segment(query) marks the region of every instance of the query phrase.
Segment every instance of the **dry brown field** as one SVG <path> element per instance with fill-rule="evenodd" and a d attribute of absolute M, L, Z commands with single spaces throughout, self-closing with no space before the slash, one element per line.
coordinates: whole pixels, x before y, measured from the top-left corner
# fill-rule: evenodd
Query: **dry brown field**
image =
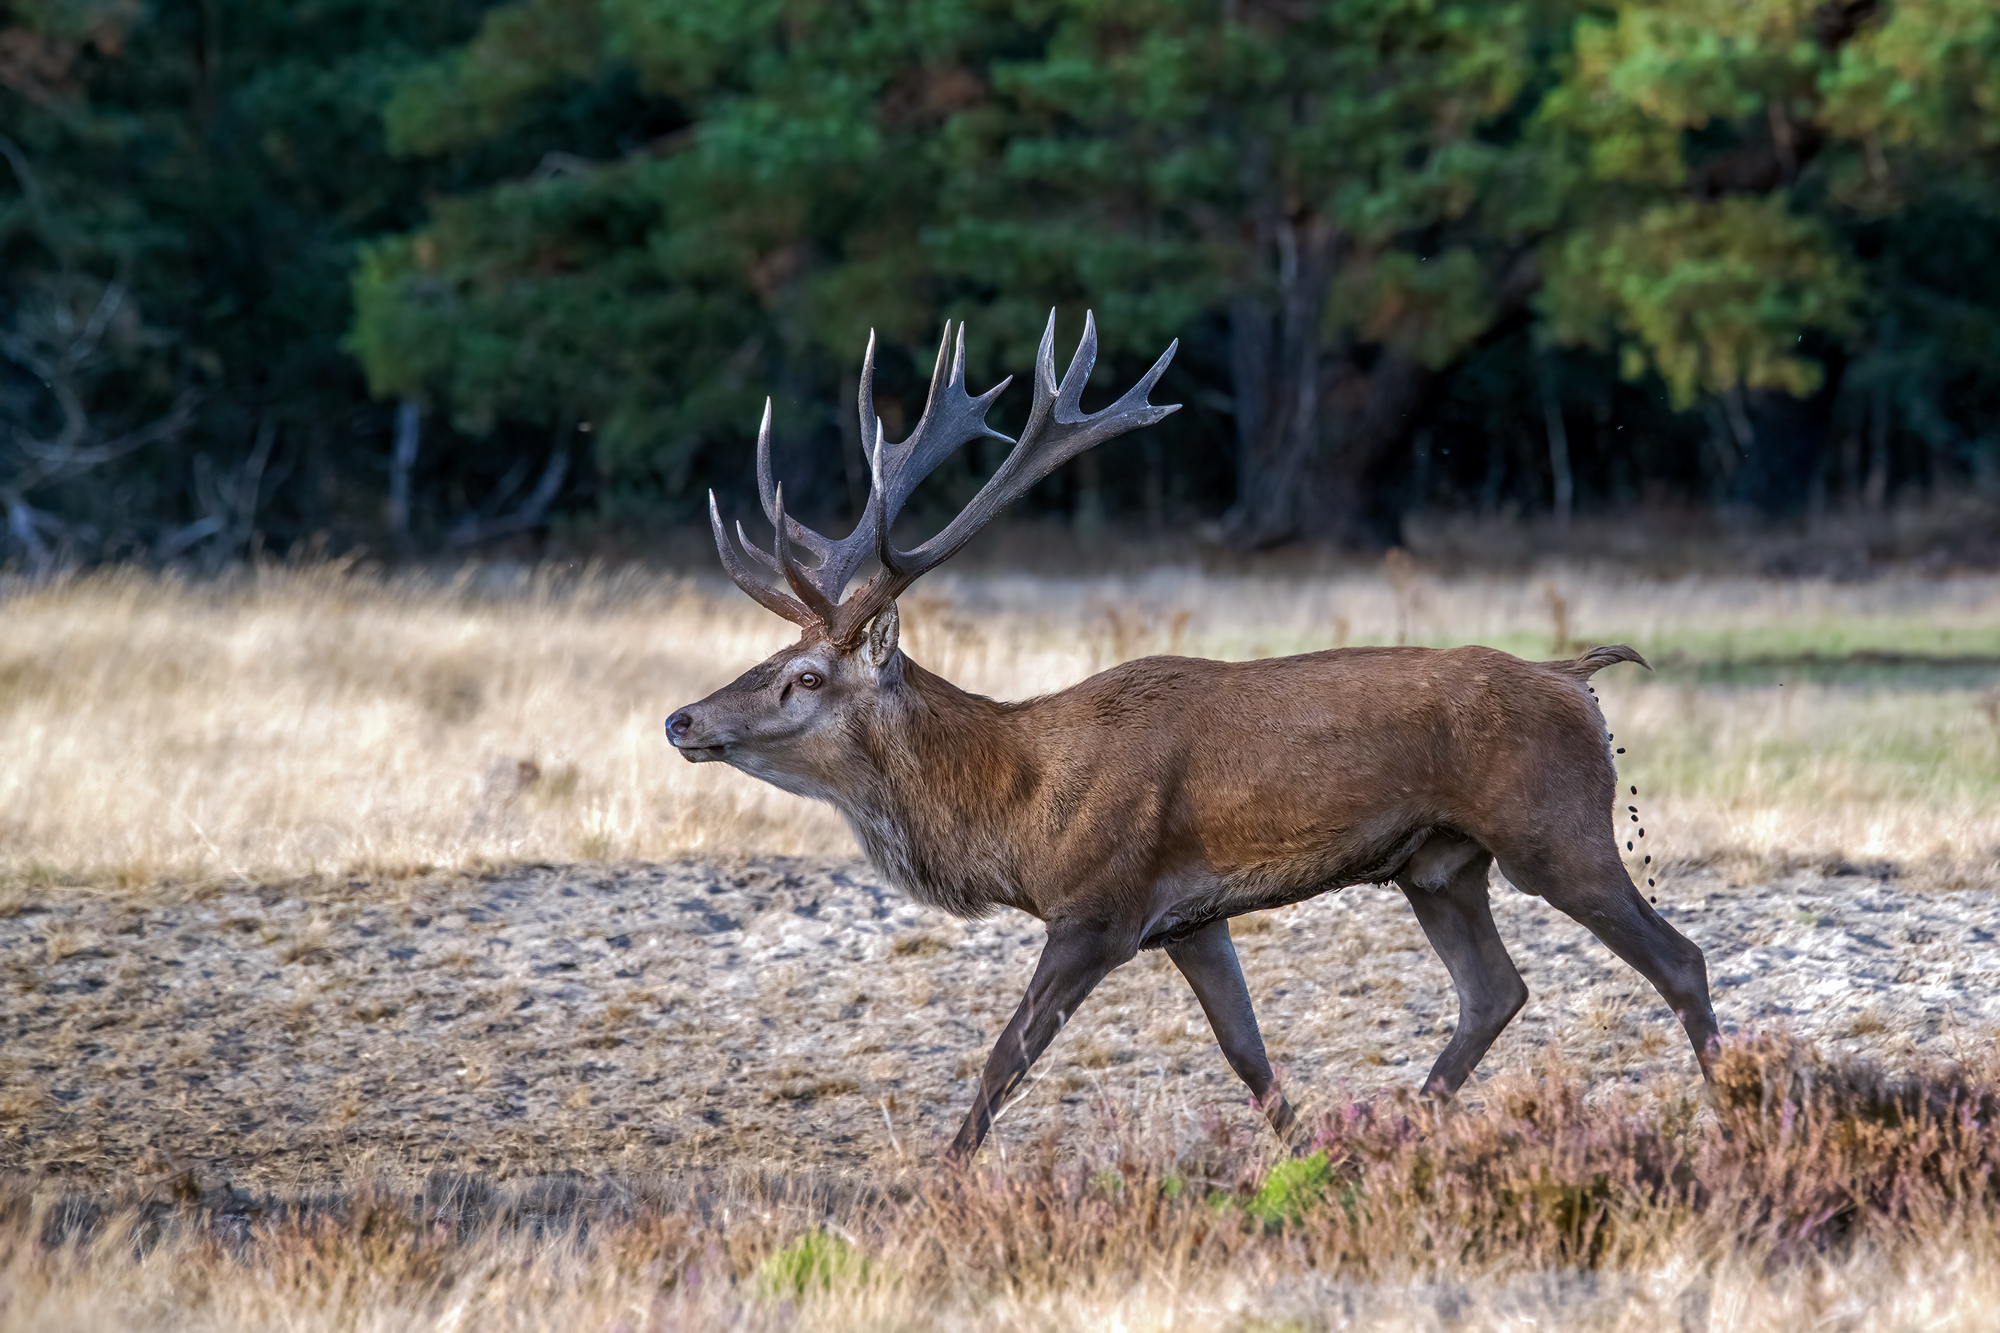
<path fill-rule="evenodd" d="M 204 584 L 119 572 L 3 595 L 0 619 L 0 1328 L 1173 1327 L 1984 1327 L 2000 1245 L 1990 1055 L 2000 1034 L 2000 578 L 1893 575 L 1862 582 L 1656 576 L 1579 565 L 1508 577 L 1446 576 L 1399 561 L 1259 577 L 1174 567 L 1110 579 L 945 575 L 905 604 L 905 647 L 969 689 L 1020 698 L 1146 652 L 1248 657 L 1370 642 L 1488 643 L 1537 658 L 1628 641 L 1659 669 L 1616 668 L 1597 682 L 1648 832 L 1630 866 L 1708 957 L 1736 1073 L 1711 1105 L 1659 1000 L 1580 928 L 1495 880 L 1495 912 L 1534 994 L 1460 1107 L 1446 1114 L 1407 1100 L 1455 1017 L 1449 983 L 1395 892 L 1362 887 L 1238 923 L 1239 945 L 1274 1057 L 1319 1134 L 1303 1165 L 1274 1154 L 1172 969 L 1148 955 L 1111 977 L 1041 1065 L 969 1178 L 939 1179 L 933 1161 L 1039 946 L 1034 921 L 958 922 L 909 904 L 874 878 L 831 813 L 714 766 L 686 766 L 663 743 L 660 719 L 781 645 L 789 629 L 722 583 L 634 571 L 491 567 L 390 579 L 344 567 L 272 568 Z"/>

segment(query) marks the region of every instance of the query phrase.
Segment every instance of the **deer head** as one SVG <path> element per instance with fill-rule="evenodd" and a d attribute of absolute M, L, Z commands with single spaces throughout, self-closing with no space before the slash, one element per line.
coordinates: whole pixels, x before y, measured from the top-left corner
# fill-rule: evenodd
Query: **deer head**
<path fill-rule="evenodd" d="M 767 398 L 758 438 L 757 475 L 761 505 L 776 534 L 769 552 L 754 545 L 738 521 L 733 547 L 712 490 L 708 499 L 712 530 L 723 565 L 735 583 L 763 606 L 802 627 L 801 638 L 707 698 L 673 713 L 665 723 L 669 740 L 689 762 L 724 762 L 797 794 L 828 798 L 850 782 L 855 738 L 871 715 L 895 704 L 904 681 L 895 599 L 919 578 L 958 551 L 1005 507 L 1067 461 L 1100 442 L 1164 418 L 1179 405 L 1151 405 L 1146 399 L 1177 350 L 1177 340 L 1119 400 L 1097 413 L 1083 414 L 1079 400 L 1098 349 L 1093 317 L 1087 314 L 1080 344 L 1060 381 L 1054 365 L 1055 318 L 1053 310 L 1040 343 L 1030 418 L 1017 441 L 991 429 L 984 419 L 1012 377 L 975 397 L 965 387 L 963 329 L 946 322 L 923 415 L 906 440 L 887 443 L 873 400 L 874 335 L 870 336 L 858 393 L 859 420 L 873 478 L 866 510 L 848 537 L 833 541 L 787 515 L 782 484 L 773 481 L 770 449 L 771 405 Z M 902 507 L 919 483 L 961 446 L 981 436 L 1007 440 L 1014 448 L 969 505 L 932 538 L 905 552 L 892 546 L 889 533 Z M 861 565 L 873 558 L 880 570 L 849 597 L 845 590 Z M 783 579 L 783 590 L 759 578 L 750 561 Z"/>

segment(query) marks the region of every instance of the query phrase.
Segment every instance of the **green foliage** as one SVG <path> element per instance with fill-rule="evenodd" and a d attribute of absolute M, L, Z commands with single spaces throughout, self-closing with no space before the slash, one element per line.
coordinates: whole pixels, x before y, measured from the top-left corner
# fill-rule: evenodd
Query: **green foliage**
<path fill-rule="evenodd" d="M 657 226 L 670 193 L 655 164 L 639 161 L 613 171 L 554 177 L 439 204 L 430 226 L 415 236 L 390 237 L 363 247 L 354 285 L 356 324 L 349 342 L 378 393 L 411 396 L 432 392 L 454 409 L 457 426 L 468 435 L 488 435 L 506 418 L 547 424 L 560 413 L 600 423 L 599 446 L 605 461 L 685 457 L 716 419 L 752 415 L 760 385 L 749 378 L 762 329 L 738 292 L 700 254 L 674 253 L 671 236 Z"/>
<path fill-rule="evenodd" d="M 1773 388 L 1803 398 L 1820 388 L 1824 369 L 1817 360 L 1797 354 L 1806 329 L 1850 334 L 1862 288 L 1857 274 L 1818 220 L 1794 216 L 1780 197 L 1668 201 L 1564 237 L 1553 253 L 1541 304 L 1552 339 L 1603 346 L 1617 336 L 1625 340 L 1624 372 L 1633 379 L 1656 367 L 1680 409 L 1692 406 L 1701 395 Z"/>
<path fill-rule="evenodd" d="M 1913 148 L 1970 166 L 2000 147 L 2000 12 L 1982 0 L 1898 0 L 1881 23 L 1871 26 L 1843 48 L 1820 82 L 1826 97 L 1825 120 L 1830 130 L 1850 140 L 1876 139 L 1881 148 Z"/>
<path fill-rule="evenodd" d="M 1549 97 L 1544 116 L 1583 139 L 1591 172 L 1602 180 L 1672 191 L 1684 184 L 1689 165 L 1687 133 L 1756 116 L 1774 104 L 1791 115 L 1790 99 L 1808 91 L 1824 59 L 1810 32 L 1818 5 L 1799 0 L 1686 0 L 1665 6 L 1628 0 L 1606 16 L 1585 15 L 1577 23 L 1568 77 Z"/>
<path fill-rule="evenodd" d="M 688 484 L 706 447 L 748 428 L 758 387 L 848 367 L 871 326 L 896 344 L 922 346 L 938 313 L 977 316 L 974 371 L 993 379 L 1029 362 L 1049 304 L 1079 302 L 1097 310 L 1110 357 L 1141 360 L 1240 293 L 1263 294 L 1273 281 L 1268 216 L 1310 208 L 1339 228 L 1356 261 L 1328 315 L 1335 332 L 1403 346 L 1429 366 L 1445 366 L 1494 320 L 1495 247 L 1517 246 L 1548 207 L 1480 127 L 1513 105 L 1534 73 L 1523 8 L 1383 0 L 1318 6 L 1300 21 L 1238 22 L 1212 5 L 803 4 L 605 3 L 584 19 L 554 0 L 526 0 L 495 10 L 470 46 L 409 73 L 388 105 L 391 142 L 405 152 L 443 154 L 501 134 L 535 99 L 620 66 L 687 118 L 683 128 L 607 162 L 442 203 L 421 233 L 371 245 L 356 272 L 353 347 L 380 394 L 432 394 L 474 434 L 507 419 L 551 421 L 568 411 L 605 419 L 597 461 L 612 472 Z M 1467 231 L 1467 240 L 1437 252 L 1426 231 Z M 838 411 L 829 403 L 808 417 L 809 429 Z"/>
<path fill-rule="evenodd" d="M 1329 1152 L 1322 1150 L 1305 1157 L 1281 1161 L 1272 1166 L 1259 1188 L 1243 1205 L 1246 1213 L 1271 1229 L 1300 1221 L 1306 1213 L 1323 1203 L 1333 1179 L 1333 1167 Z"/>
<path fill-rule="evenodd" d="M 868 1278 L 871 1265 L 857 1247 L 828 1231 L 806 1232 L 789 1245 L 765 1258 L 758 1266 L 755 1279 L 760 1293 L 773 1300 L 797 1300 L 815 1292 L 864 1283 Z"/>
<path fill-rule="evenodd" d="M 557 86 L 586 78 L 594 72 L 603 37 L 594 0 L 530 0 L 499 8 L 488 15 L 474 40 L 456 51 L 403 73 L 382 111 L 389 149 L 394 153 L 433 155 L 473 147 L 518 128 L 518 112 L 537 95 Z"/>
<path fill-rule="evenodd" d="M 1352 331 L 1368 342 L 1394 343 L 1433 371 L 1446 368 L 1495 323 L 1497 302 L 1486 264 L 1472 248 L 1456 244 L 1435 255 L 1417 255 L 1402 249 L 1354 259 L 1336 276 L 1328 323 Z"/>
<path fill-rule="evenodd" d="M 985 272 L 1000 289 L 1063 275 L 1100 309 L 1112 308 L 1146 346 L 1235 295 L 1272 296 L 1282 264 L 1272 264 L 1273 228 L 1281 217 L 1323 216 L 1366 277 L 1349 283 L 1329 314 L 1337 333 L 1363 325 L 1373 340 L 1419 344 L 1428 361 L 1445 362 L 1490 320 L 1456 313 L 1487 298 L 1487 274 L 1477 263 L 1451 265 L 1452 290 L 1409 280 L 1434 248 L 1435 232 L 1485 224 L 1487 247 L 1516 239 L 1535 205 L 1507 186 L 1512 152 L 1480 131 L 1516 99 L 1531 73 L 1523 12 L 1518 6 L 1360 0 L 1304 8 L 1296 21 L 1242 22 L 1212 4 L 1060 6 L 1043 56 L 998 64 L 993 79 L 1010 115 L 989 120 L 1010 138 L 990 151 L 1000 170 L 967 174 L 992 182 L 969 219 L 945 224 L 936 237 L 970 281 Z M 1008 271 L 1024 252 L 1055 272 Z M 989 219 L 1011 213 L 1020 220 L 1000 230 Z"/>
<path fill-rule="evenodd" d="M 590 426 L 591 465 L 574 469 L 562 504 L 689 514 L 703 486 L 741 484 L 760 398 L 777 397 L 779 445 L 807 510 L 846 506 L 853 479 L 852 374 L 870 328 L 882 336 L 880 400 L 892 434 L 907 428 L 939 320 L 969 317 L 974 381 L 1025 370 L 1050 307 L 1096 310 L 1104 339 L 1100 389 L 1183 339 L 1165 394 L 1192 405 L 1143 440 L 1108 446 L 1098 504 L 1211 516 L 1257 477 L 1256 431 L 1309 380 L 1321 390 L 1300 476 L 1348 473 L 1375 506 L 1549 500 L 1546 390 L 1568 418 L 1577 492 L 1597 503 L 1651 486 L 1782 509 L 1818 484 L 1853 501 L 1903 484 L 2000 486 L 2000 13 L 1984 0 L 1825 5 L 1813 0 L 1320 0 L 1294 5 L 1178 0 L 463 0 L 420 7 L 359 0 L 148 7 L 126 0 L 0 2 L 0 291 L 10 322 L 0 398 L 0 499 L 12 513 L 0 561 L 21 559 L 29 529 L 76 554 L 231 555 L 315 532 L 379 540 L 394 399 L 427 409 L 415 512 L 432 535 L 499 505 L 569 429 Z M 72 420 L 99 442 L 145 438 L 109 462 L 50 475 L 10 440 L 46 441 Z M 1417 367 L 1425 389 L 1410 403 L 1379 395 L 1380 365 Z M 974 450 L 937 483 L 947 500 L 994 461 Z M 73 335 L 114 291 L 118 325 L 84 347 Z M 1809 438 L 1787 445 L 1785 399 L 1809 398 Z"/>
<path fill-rule="evenodd" d="M 441 204 L 423 231 L 370 246 L 356 275 L 353 346 L 378 393 L 433 393 L 472 434 L 507 419 L 549 422 L 567 413 L 599 419 L 598 462 L 614 473 L 661 476 L 681 490 L 704 445 L 743 434 L 773 379 L 853 362 L 872 322 L 891 338 L 922 342 L 936 308 L 925 292 L 917 233 L 941 184 L 931 160 L 936 117 L 917 108 L 902 125 L 883 125 L 879 107 L 927 47 L 964 39 L 965 22 L 906 26 L 891 6 L 851 14 L 818 5 L 748 6 L 708 3 L 605 5 L 581 21 L 562 3 L 517 4 L 496 10 L 467 50 L 415 70 L 389 104 L 391 139 L 406 152 L 445 153 L 501 132 L 529 101 L 602 65 L 624 64 L 651 95 L 669 97 L 690 123 L 609 163 L 567 163 L 562 169 Z"/>
<path fill-rule="evenodd" d="M 1791 191 L 1733 192 L 1758 185 L 1746 173 L 1796 171 L 1819 79 L 1832 67 L 1828 51 L 1813 38 L 1818 6 L 1799 0 L 1687 0 L 1672 6 L 1624 3 L 1611 16 L 1579 20 L 1568 76 L 1540 111 L 1542 127 L 1574 159 L 1575 222 L 1547 244 L 1550 271 L 1540 302 L 1552 340 L 1602 347 L 1617 340 L 1628 378 L 1656 368 L 1679 410 L 1707 395 L 1769 388 L 1802 397 L 1822 387 L 1823 367 L 1798 351 L 1808 331 L 1852 335 L 1863 283 L 1823 220 L 1796 212 Z M 1743 153 L 1739 123 L 1766 121 L 1773 161 L 1732 161 Z M 1718 152 L 1703 136 L 1728 144 Z M 1691 177 L 1701 193 L 1687 197 Z"/>

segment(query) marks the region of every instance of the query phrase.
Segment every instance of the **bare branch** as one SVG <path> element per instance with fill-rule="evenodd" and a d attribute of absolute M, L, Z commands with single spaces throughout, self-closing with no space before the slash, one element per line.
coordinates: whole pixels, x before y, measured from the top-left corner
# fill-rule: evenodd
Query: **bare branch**
<path fill-rule="evenodd" d="M 19 185 L 37 230 L 46 244 L 57 251 L 58 259 L 62 257 L 56 229 L 51 226 L 38 174 L 24 151 L 8 136 L 0 135 L 0 156 L 6 159 Z"/>
<path fill-rule="evenodd" d="M 278 436 L 278 420 L 268 412 L 260 421 L 251 451 L 241 464 L 219 474 L 209 453 L 197 453 L 192 466 L 194 491 L 204 516 L 191 523 L 162 533 L 154 545 L 154 557 L 169 562 L 203 542 L 215 539 L 217 553 L 232 553 L 248 546 L 256 532 L 256 517 L 263 495 L 265 474 Z"/>
<path fill-rule="evenodd" d="M 164 415 L 136 430 L 102 443 L 89 446 L 64 445 L 60 440 L 71 432 L 68 426 L 55 443 L 46 443 L 16 434 L 14 441 L 15 448 L 39 465 L 42 474 L 32 482 L 16 482 L 24 489 L 73 476 L 154 444 L 169 441 L 186 429 L 201 398 L 199 390 L 185 389 Z M 76 415 L 83 423 L 77 433 L 88 432 L 88 420 L 79 402 Z"/>
<path fill-rule="evenodd" d="M 64 354 L 65 368 L 74 371 L 87 364 L 125 299 L 125 291 L 120 283 L 113 281 L 106 284 L 95 307 L 79 332 L 71 341 Z"/>
<path fill-rule="evenodd" d="M 52 569 L 53 558 L 40 536 L 41 519 L 48 517 L 27 504 L 16 491 L 9 490 L 0 493 L 7 506 L 9 534 L 27 551 L 32 568 L 31 577 L 38 582 L 44 580 Z"/>
<path fill-rule="evenodd" d="M 553 452 L 534 489 L 512 513 L 481 521 L 470 515 L 448 538 L 452 546 L 461 547 L 534 528 L 542 524 L 548 507 L 559 493 L 569 465 L 569 452 L 566 444 L 559 444 Z M 501 495 L 511 491 L 516 483 L 503 484 Z"/>
<path fill-rule="evenodd" d="M 170 561 L 204 540 L 222 531 L 226 525 L 224 519 L 218 515 L 211 514 L 190 524 L 164 532 L 154 547 L 154 557 L 163 562 Z"/>

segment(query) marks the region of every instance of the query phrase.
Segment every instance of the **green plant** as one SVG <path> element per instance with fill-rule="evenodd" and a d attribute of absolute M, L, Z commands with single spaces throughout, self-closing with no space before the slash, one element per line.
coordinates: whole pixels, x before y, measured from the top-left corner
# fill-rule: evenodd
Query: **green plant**
<path fill-rule="evenodd" d="M 1329 1153 L 1323 1149 L 1306 1157 L 1284 1161 L 1273 1166 L 1258 1189 L 1244 1205 L 1245 1211 L 1262 1222 L 1267 1231 L 1300 1221 L 1306 1212 L 1323 1202 L 1333 1178 L 1333 1166 Z"/>
<path fill-rule="evenodd" d="M 805 1234 L 761 1262 L 756 1269 L 757 1287 L 763 1294 L 774 1299 L 798 1299 L 814 1291 L 827 1290 L 859 1283 L 867 1278 L 870 1265 L 857 1246 L 828 1231 L 813 1231 Z"/>

